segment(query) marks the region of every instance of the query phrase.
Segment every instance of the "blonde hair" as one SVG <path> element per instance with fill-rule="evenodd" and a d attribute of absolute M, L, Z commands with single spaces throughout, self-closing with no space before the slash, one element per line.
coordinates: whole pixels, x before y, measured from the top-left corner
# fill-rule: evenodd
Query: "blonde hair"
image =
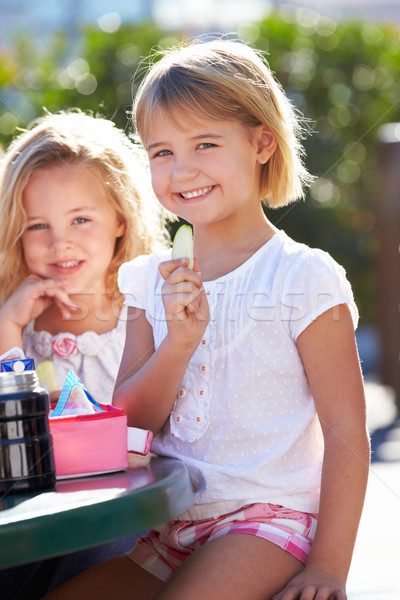
<path fill-rule="evenodd" d="M 109 266 L 106 278 L 106 292 L 111 297 L 117 297 L 122 305 L 122 297 L 118 293 L 117 272 L 120 265 L 138 255 L 150 253 L 157 238 L 160 238 L 163 221 L 157 202 L 146 182 L 145 164 L 146 158 L 142 149 L 134 145 L 123 131 L 116 128 L 111 121 L 86 114 L 78 110 L 71 110 L 43 116 L 33 121 L 29 127 L 12 142 L 1 162 L 0 183 L 0 307 L 29 274 L 22 250 L 21 237 L 26 225 L 26 215 L 23 205 L 23 192 L 32 174 L 39 169 L 56 163 L 89 168 L 96 174 L 104 189 L 106 197 L 119 220 L 126 225 L 124 236 L 117 239 L 113 258 Z"/>
<path fill-rule="evenodd" d="M 301 142 L 305 130 L 301 118 L 285 95 L 280 85 L 274 78 L 267 64 L 263 61 L 261 53 L 238 41 L 215 40 L 183 46 L 163 53 L 161 60 L 155 62 L 138 89 L 133 108 L 136 129 L 144 144 L 148 136 L 148 130 L 153 109 L 159 107 L 172 116 L 184 111 L 202 117 L 220 120 L 236 120 L 251 128 L 264 123 L 276 137 L 277 147 L 268 162 L 262 166 L 260 180 L 260 199 L 275 209 L 304 196 L 303 186 L 310 184 L 313 178 L 304 166 L 302 160 L 304 152 Z"/>

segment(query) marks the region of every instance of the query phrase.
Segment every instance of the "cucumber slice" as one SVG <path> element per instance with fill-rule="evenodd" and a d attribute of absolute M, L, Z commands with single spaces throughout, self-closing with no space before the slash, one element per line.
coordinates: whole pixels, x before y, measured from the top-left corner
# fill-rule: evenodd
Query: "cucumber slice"
<path fill-rule="evenodd" d="M 45 384 L 49 393 L 60 389 L 57 380 L 53 362 L 49 360 L 47 360 L 40 363 L 36 366 L 36 370 L 40 383 Z"/>
<path fill-rule="evenodd" d="M 172 250 L 172 259 L 187 258 L 189 259 L 189 268 L 193 269 L 194 252 L 193 247 L 193 235 L 192 228 L 187 225 L 182 225 L 177 231 L 174 240 Z"/>

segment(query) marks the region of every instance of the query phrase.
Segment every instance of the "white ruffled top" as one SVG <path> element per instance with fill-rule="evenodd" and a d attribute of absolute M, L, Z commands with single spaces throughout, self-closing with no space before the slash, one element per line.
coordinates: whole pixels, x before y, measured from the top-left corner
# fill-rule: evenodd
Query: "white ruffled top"
<path fill-rule="evenodd" d="M 33 320 L 26 325 L 23 334 L 23 348 L 26 356 L 34 359 L 36 365 L 45 360 L 52 360 L 54 364 L 56 375 L 60 389 L 62 388 L 68 371 L 72 368 L 89 391 L 99 402 L 109 404 L 111 403 L 113 389 L 124 347 L 126 331 L 126 319 L 127 309 L 123 306 L 116 328 L 105 333 L 99 334 L 90 330 L 77 336 L 66 331 L 55 336 L 46 331 L 35 331 Z"/>

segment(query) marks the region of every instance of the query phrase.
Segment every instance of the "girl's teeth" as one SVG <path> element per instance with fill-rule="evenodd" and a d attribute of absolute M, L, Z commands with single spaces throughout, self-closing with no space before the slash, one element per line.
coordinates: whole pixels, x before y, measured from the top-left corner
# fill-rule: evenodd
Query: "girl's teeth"
<path fill-rule="evenodd" d="M 211 190 L 213 186 L 208 186 L 210 187 L 203 188 L 195 191 L 183 193 L 181 193 L 181 196 L 185 199 L 190 199 L 198 197 L 204 195 L 210 191 L 212 191 Z"/>
<path fill-rule="evenodd" d="M 73 267 L 79 264 L 79 261 L 74 261 L 62 262 L 56 263 L 56 266 L 64 268 L 68 268 Z"/>

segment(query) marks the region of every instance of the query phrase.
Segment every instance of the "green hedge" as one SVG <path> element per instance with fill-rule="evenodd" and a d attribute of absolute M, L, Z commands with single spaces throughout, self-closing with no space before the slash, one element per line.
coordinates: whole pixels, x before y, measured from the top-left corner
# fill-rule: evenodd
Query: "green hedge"
<path fill-rule="evenodd" d="M 309 11 L 273 14 L 259 23 L 241 26 L 238 31 L 240 37 L 268 53 L 269 63 L 292 101 L 308 118 L 314 133 L 305 140 L 308 167 L 318 178 L 304 201 L 277 211 L 268 211 L 268 217 L 298 240 L 327 250 L 345 267 L 352 282 L 363 324 L 374 320 L 376 284 L 375 260 L 379 250 L 377 232 L 376 207 L 379 200 L 379 183 L 377 131 L 383 123 L 400 121 L 400 31 L 398 27 L 363 21 L 338 23 Z M 94 27 L 83 28 L 79 42 L 72 44 L 65 33 L 59 32 L 43 45 L 23 33 L 17 34 L 13 46 L 0 51 L 0 141 L 5 147 L 18 127 L 24 127 L 30 120 L 43 113 L 43 106 L 52 111 L 73 106 L 91 110 L 114 120 L 118 126 L 128 129 L 132 96 L 142 73 L 142 60 L 154 46 L 167 47 L 181 39 L 182 34 L 162 31 L 149 22 L 136 26 L 124 26 L 114 33 L 105 33 Z"/>

